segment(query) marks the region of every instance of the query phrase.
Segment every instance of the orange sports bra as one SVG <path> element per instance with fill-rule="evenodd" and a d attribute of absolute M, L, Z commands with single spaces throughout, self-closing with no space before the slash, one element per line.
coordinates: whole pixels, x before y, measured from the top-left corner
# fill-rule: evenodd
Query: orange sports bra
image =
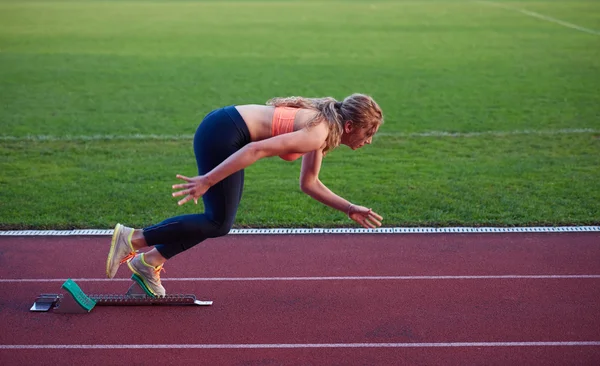
<path fill-rule="evenodd" d="M 290 107 L 276 107 L 274 111 L 273 119 L 272 124 L 272 136 L 275 136 L 287 133 L 293 132 L 294 128 L 294 122 L 296 114 L 299 109 Z M 297 159 L 304 154 L 298 153 L 290 153 L 288 154 L 280 155 L 279 157 L 284 160 L 289 161 L 293 161 Z"/>

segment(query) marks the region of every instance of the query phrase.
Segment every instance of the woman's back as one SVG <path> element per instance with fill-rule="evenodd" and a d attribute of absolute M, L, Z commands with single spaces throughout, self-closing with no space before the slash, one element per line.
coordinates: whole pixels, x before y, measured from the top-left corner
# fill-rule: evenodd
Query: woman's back
<path fill-rule="evenodd" d="M 238 105 L 236 108 L 246 123 L 252 139 L 252 141 L 260 141 L 272 137 L 274 133 L 278 134 L 284 132 L 290 132 L 299 130 L 305 127 L 309 121 L 317 115 L 317 111 L 306 109 L 298 109 L 296 113 L 290 113 L 277 107 L 279 112 L 276 115 L 274 106 L 256 105 L 251 105 Z M 284 120 L 291 118 L 289 117 L 293 114 L 293 118 L 288 122 Z"/>

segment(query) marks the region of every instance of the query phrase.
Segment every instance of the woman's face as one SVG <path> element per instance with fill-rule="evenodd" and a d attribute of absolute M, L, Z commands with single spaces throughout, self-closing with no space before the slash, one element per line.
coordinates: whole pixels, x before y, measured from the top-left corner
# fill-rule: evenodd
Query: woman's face
<path fill-rule="evenodd" d="M 354 128 L 350 122 L 346 122 L 344 128 L 344 132 L 341 143 L 346 145 L 355 150 L 362 147 L 366 144 L 371 144 L 372 138 L 379 128 L 379 126 L 374 127 L 360 128 Z"/>

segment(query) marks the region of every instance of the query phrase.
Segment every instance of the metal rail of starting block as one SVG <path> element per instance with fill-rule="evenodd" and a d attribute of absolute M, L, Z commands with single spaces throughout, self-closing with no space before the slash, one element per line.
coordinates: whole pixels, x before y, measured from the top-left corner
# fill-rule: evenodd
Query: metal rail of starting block
<path fill-rule="evenodd" d="M 40 294 L 29 311 L 41 312 L 70 313 L 88 313 L 96 306 L 138 306 L 161 305 L 187 305 L 208 306 L 212 305 L 213 301 L 197 300 L 195 295 L 189 294 L 177 294 L 161 296 L 154 296 L 144 284 L 140 278 L 133 274 L 132 278 L 134 282 L 129 288 L 126 294 L 122 295 L 108 294 L 98 294 L 86 295 L 76 283 L 69 278 L 62 286 L 67 292 L 63 294 Z"/>

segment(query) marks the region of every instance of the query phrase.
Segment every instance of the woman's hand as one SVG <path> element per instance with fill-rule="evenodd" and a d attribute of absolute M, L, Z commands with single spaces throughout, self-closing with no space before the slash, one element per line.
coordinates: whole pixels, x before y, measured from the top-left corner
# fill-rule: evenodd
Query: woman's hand
<path fill-rule="evenodd" d="M 177 203 L 181 206 L 192 199 L 193 199 L 196 204 L 198 203 L 198 199 L 211 187 L 207 180 L 204 176 L 197 176 L 191 178 L 184 176 L 178 174 L 176 177 L 185 181 L 189 183 L 177 184 L 172 186 L 173 189 L 183 189 L 172 194 L 173 197 L 187 195 Z"/>
<path fill-rule="evenodd" d="M 365 207 L 352 204 L 348 207 L 348 211 L 347 213 L 349 218 L 363 226 L 365 228 L 375 228 L 381 226 L 381 220 L 383 220 L 382 216 L 381 216 L 370 209 Z"/>

